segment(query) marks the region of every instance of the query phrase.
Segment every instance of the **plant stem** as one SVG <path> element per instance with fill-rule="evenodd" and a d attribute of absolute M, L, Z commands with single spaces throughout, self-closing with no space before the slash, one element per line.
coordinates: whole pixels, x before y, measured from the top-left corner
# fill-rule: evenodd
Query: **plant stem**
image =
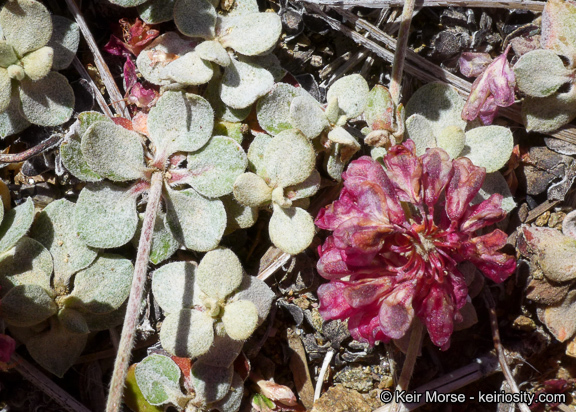
<path fill-rule="evenodd" d="M 420 350 L 420 347 L 423 335 L 423 325 L 417 317 L 414 317 L 409 344 L 406 355 L 396 389 L 396 393 L 407 390 L 411 379 L 418 354 Z M 395 412 L 399 411 L 400 405 L 395 402 L 393 402 L 391 410 Z"/>
<path fill-rule="evenodd" d="M 520 0 L 509 0 L 499 1 L 489 0 L 425 0 L 418 2 L 418 7 L 468 7 L 466 8 L 481 7 L 515 9 L 529 10 L 539 12 L 543 10 L 545 3 L 540 1 Z M 348 6 L 374 8 L 400 7 L 404 4 L 404 0 L 297 0 L 301 2 L 322 5 L 326 5 L 334 7 L 344 7 Z"/>
<path fill-rule="evenodd" d="M 19 153 L 9 154 L 0 154 L 0 164 L 5 163 L 17 163 L 25 161 L 50 149 L 53 148 L 59 144 L 63 137 L 62 135 L 58 134 L 54 134 L 48 138 L 37 145 L 31 148 Z"/>
<path fill-rule="evenodd" d="M 393 100 L 396 105 L 400 103 L 401 83 L 407 46 L 409 31 L 412 19 L 414 8 L 415 0 L 405 0 L 401 17 L 401 22 L 397 40 L 397 46 L 395 52 L 389 89 Z"/>
<path fill-rule="evenodd" d="M 158 171 L 152 174 L 146 209 L 138 249 L 135 265 L 134 274 L 120 341 L 114 367 L 114 371 L 112 376 L 106 410 L 108 412 L 119 412 L 122 401 L 123 391 L 136 331 L 147 272 L 153 232 L 156 217 L 160 202 L 163 184 L 163 173 Z"/>

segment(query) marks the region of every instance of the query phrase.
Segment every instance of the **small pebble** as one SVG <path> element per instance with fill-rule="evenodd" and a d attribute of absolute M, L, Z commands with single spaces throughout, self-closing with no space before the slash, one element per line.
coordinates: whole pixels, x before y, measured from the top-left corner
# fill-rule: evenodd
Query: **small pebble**
<path fill-rule="evenodd" d="M 546 212 L 539 216 L 538 217 L 535 222 L 535 225 L 541 227 L 545 226 L 547 224 L 551 214 L 550 211 L 546 211 Z"/>

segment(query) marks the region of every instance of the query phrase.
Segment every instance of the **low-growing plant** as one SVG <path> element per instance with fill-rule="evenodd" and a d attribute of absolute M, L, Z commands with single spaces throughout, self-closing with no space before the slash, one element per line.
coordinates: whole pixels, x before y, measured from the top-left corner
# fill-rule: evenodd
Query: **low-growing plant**
<path fill-rule="evenodd" d="M 0 41 L 0 138 L 20 132 L 31 124 L 43 126 L 55 126 L 64 123 L 71 117 L 75 100 L 73 90 L 64 76 L 56 72 L 66 67 L 72 62 L 79 44 L 79 31 L 77 25 L 64 17 L 50 15 L 47 9 L 40 3 L 34 0 L 10 0 L 5 3 L 0 12 L 0 25 L 2 29 L 2 37 Z"/>
<path fill-rule="evenodd" d="M 576 24 L 576 3 L 572 0 L 550 0 L 546 3 L 542 16 L 542 25 L 541 48 L 527 53 L 520 58 L 514 66 L 515 73 L 519 90 L 526 94 L 522 104 L 522 114 L 525 125 L 528 131 L 544 132 L 551 132 L 572 121 L 576 116 Z M 566 65 L 561 57 L 566 58 Z M 562 87 L 567 84 L 567 88 Z"/>
<path fill-rule="evenodd" d="M 49 371 L 60 377 L 68 370 L 80 355 L 86 344 L 88 333 L 113 327 L 122 322 L 123 312 L 121 308 L 128 296 L 133 270 L 132 264 L 129 260 L 113 254 L 100 254 L 83 243 L 69 223 L 69 216 L 74 214 L 75 205 L 67 200 L 57 200 L 48 205 L 40 214 L 31 229 L 32 238 L 22 237 L 11 250 L 5 252 L 0 262 L 0 280 L 1 292 L 0 315 L 9 326 L 11 333 L 25 344 L 32 358 Z M 34 213 L 31 200 L 24 205 L 14 209 L 16 218 L 27 231 Z"/>

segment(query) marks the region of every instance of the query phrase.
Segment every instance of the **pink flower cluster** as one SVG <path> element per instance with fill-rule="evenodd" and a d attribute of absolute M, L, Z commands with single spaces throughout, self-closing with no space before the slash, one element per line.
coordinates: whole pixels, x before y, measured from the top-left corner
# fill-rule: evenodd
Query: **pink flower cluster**
<path fill-rule="evenodd" d="M 460 318 L 459 310 L 464 306 L 468 292 L 464 277 L 457 268 L 458 263 L 470 261 L 494 282 L 503 282 L 516 268 L 515 258 L 498 251 L 506 244 L 507 235 L 498 229 L 482 236 L 475 233 L 480 229 L 502 220 L 506 214 L 501 207 L 502 195 L 496 194 L 476 205 L 469 205 L 482 186 L 486 169 L 474 166 L 468 158 L 451 159 L 443 149 L 433 147 L 420 157 L 416 157 L 414 143 L 409 140 L 402 145 L 393 146 L 384 159 L 385 167 L 366 156 L 352 162 L 343 176 L 344 186 L 339 199 L 319 212 L 316 222 L 317 227 L 333 231 L 319 251 L 320 257 L 317 267 L 320 274 L 331 281 L 319 287 L 320 313 L 326 319 L 348 319 L 348 327 L 354 339 L 371 343 L 401 338 L 408 330 L 415 315 L 426 325 L 432 342 L 443 349 L 448 349 L 454 322 Z"/>

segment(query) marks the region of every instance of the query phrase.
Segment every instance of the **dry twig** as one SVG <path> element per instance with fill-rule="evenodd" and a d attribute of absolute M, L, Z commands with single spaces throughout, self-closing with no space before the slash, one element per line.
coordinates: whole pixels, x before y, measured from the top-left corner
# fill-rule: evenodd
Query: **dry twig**
<path fill-rule="evenodd" d="M 527 10 L 538 12 L 542 11 L 545 3 L 538 1 L 514 0 L 418 0 L 416 4 L 416 8 L 427 7 L 457 7 L 478 8 L 482 7 L 491 8 L 518 9 Z M 297 0 L 301 2 L 323 5 L 328 5 L 336 7 L 358 7 L 379 8 L 400 7 L 404 5 L 404 0 Z"/>
<path fill-rule="evenodd" d="M 12 154 L 8 153 L 6 154 L 0 154 L 0 164 L 5 163 L 17 163 L 25 161 L 48 150 L 53 148 L 57 146 L 60 142 L 63 136 L 59 134 L 53 134 L 53 135 L 39 144 L 20 153 L 16 153 Z"/>

